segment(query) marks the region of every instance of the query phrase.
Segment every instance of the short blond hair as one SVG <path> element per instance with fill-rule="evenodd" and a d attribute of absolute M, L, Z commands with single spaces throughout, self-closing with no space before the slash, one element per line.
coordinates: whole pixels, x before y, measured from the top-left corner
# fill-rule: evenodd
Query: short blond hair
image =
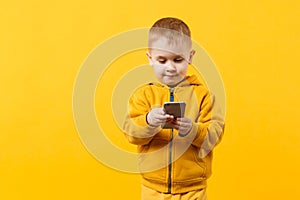
<path fill-rule="evenodd" d="M 191 32 L 187 24 L 181 20 L 176 18 L 170 17 L 165 17 L 167 18 L 162 18 L 155 22 L 151 28 L 150 29 L 148 39 L 148 45 L 151 49 L 151 45 L 160 38 L 162 37 L 166 38 L 171 45 L 174 44 L 183 43 L 191 48 L 192 43 L 191 38 Z"/>

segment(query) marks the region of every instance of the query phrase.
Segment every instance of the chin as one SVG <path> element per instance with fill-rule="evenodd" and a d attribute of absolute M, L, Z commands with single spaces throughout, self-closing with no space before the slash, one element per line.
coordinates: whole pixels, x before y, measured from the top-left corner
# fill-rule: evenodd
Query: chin
<path fill-rule="evenodd" d="M 173 81 L 164 81 L 163 83 L 167 85 L 174 85 L 178 83 L 174 81 Z"/>

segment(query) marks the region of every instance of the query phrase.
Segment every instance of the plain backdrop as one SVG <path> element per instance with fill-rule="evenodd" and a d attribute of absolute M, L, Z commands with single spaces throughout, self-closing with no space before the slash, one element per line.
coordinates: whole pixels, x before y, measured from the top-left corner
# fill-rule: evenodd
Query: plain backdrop
<path fill-rule="evenodd" d="M 0 11 L 1 30 L 0 35 L 1 62 L 0 85 L 1 89 L 0 108 L 0 199 L 91 199 L 140 199 L 140 175 L 122 172 L 107 167 L 94 158 L 86 149 L 82 143 L 75 127 L 72 110 L 72 95 L 75 79 L 82 63 L 93 49 L 108 38 L 121 32 L 141 27 L 149 27 L 159 18 L 169 16 L 181 18 L 191 27 L 193 39 L 203 46 L 214 61 L 222 77 L 226 91 L 226 127 L 224 139 L 214 151 L 213 174 L 209 181 L 208 194 L 210 200 L 228 199 L 232 200 L 269 199 L 300 199 L 298 186 L 300 162 L 299 110 L 300 84 L 299 73 L 300 25 L 299 18 L 300 2 L 295 0 L 211 1 L 160 1 L 156 0 L 148 1 L 129 0 L 125 1 L 38 1 L 34 0 L 22 1 L 13 0 L 1 2 Z M 136 52 L 136 56 L 119 61 L 120 67 L 148 63 L 145 54 Z M 113 143 L 126 146 L 126 142 L 120 133 L 110 136 Z M 100 118 L 109 113 L 96 113 Z M 99 92 L 94 98 L 99 98 Z"/>

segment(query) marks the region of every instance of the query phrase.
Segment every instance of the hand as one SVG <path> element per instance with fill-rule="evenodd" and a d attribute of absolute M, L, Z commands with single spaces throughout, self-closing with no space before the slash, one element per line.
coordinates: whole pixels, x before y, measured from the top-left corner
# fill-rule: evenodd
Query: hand
<path fill-rule="evenodd" d="M 176 121 L 173 122 L 174 128 L 178 130 L 179 134 L 183 135 L 187 135 L 190 131 L 192 127 L 192 120 L 188 118 L 177 118 Z"/>
<path fill-rule="evenodd" d="M 174 117 L 168 114 L 166 114 L 163 108 L 153 108 L 147 115 L 147 121 L 149 125 L 157 127 L 162 125 L 166 123 L 167 121 L 171 121 L 175 118 Z"/>

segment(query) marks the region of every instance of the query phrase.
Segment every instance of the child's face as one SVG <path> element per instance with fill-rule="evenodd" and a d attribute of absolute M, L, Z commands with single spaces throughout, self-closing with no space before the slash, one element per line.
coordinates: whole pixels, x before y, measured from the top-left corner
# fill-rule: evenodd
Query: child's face
<path fill-rule="evenodd" d="M 170 44 L 166 47 L 165 45 L 163 46 L 167 48 L 162 48 L 161 44 L 159 49 L 151 49 L 147 54 L 149 61 L 150 65 L 154 67 L 154 71 L 159 81 L 164 84 L 169 86 L 174 85 L 183 80 L 186 76 L 188 68 L 188 64 L 190 64 L 195 51 L 190 52 L 188 48 L 178 47 L 170 47 Z"/>

